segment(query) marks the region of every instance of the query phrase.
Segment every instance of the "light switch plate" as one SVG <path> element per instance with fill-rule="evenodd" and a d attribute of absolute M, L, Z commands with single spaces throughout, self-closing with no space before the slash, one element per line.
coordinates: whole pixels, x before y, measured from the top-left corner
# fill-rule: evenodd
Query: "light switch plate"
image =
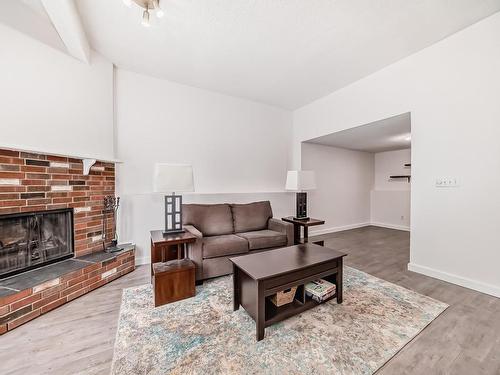
<path fill-rule="evenodd" d="M 436 187 L 442 188 L 446 188 L 459 187 L 459 183 L 457 178 L 453 177 L 445 177 L 441 178 L 437 178 L 435 183 Z"/>

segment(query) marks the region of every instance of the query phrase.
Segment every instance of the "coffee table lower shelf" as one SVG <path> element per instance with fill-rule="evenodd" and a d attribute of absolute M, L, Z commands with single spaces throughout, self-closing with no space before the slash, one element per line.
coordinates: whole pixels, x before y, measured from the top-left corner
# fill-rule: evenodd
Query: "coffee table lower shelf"
<path fill-rule="evenodd" d="M 301 313 L 305 311 L 321 304 L 327 302 L 336 298 L 338 296 L 335 294 L 322 302 L 319 303 L 308 297 L 304 303 L 303 303 L 296 299 L 292 302 L 283 306 L 277 307 L 268 299 L 266 297 L 265 322 L 265 327 L 268 327 L 279 322 Z"/>

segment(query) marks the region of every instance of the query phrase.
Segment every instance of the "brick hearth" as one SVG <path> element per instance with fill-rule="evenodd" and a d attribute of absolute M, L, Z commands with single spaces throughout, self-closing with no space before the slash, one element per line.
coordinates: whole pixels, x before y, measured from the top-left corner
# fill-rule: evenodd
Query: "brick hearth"
<path fill-rule="evenodd" d="M 81 296 L 135 269 L 135 247 L 131 245 L 120 253 L 112 254 L 97 252 L 78 258 L 67 260 L 18 275 L 0 282 L 0 335 L 5 333 L 31 320 Z"/>
<path fill-rule="evenodd" d="M 115 167 L 113 163 L 98 162 L 91 168 L 89 176 L 83 175 L 83 164 L 81 159 L 62 157 L 0 149 L 0 214 L 47 210 L 65 208 L 74 208 L 75 240 L 75 255 L 79 256 L 103 249 L 102 241 L 103 205 L 103 198 L 107 195 L 114 195 L 115 189 Z M 108 238 L 112 237 L 111 231 L 113 219 L 107 218 Z"/>

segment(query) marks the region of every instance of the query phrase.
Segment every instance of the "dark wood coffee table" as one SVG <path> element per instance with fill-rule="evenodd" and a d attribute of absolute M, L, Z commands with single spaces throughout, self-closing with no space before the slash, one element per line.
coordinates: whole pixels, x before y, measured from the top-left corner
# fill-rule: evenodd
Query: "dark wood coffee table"
<path fill-rule="evenodd" d="M 264 338 L 265 328 L 287 318 L 298 314 L 319 304 L 305 295 L 305 284 L 320 277 L 336 284 L 336 294 L 330 298 L 337 298 L 337 303 L 342 303 L 343 291 L 343 257 L 347 255 L 343 252 L 313 244 L 302 244 L 253 254 L 230 258 L 233 265 L 233 308 L 235 312 L 241 305 L 256 322 L 256 337 L 258 342 Z M 268 297 L 294 286 L 298 286 L 294 302 L 277 308 Z"/>

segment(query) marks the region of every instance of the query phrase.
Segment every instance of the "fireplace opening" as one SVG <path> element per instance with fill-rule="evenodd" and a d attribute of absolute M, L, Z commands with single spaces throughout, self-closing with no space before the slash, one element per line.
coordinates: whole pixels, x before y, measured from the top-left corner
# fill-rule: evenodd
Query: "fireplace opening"
<path fill-rule="evenodd" d="M 15 214 L 0 215 L 0 279 L 51 263 L 70 258 L 74 256 L 73 219 L 73 209 L 60 209 L 55 210 Z"/>

